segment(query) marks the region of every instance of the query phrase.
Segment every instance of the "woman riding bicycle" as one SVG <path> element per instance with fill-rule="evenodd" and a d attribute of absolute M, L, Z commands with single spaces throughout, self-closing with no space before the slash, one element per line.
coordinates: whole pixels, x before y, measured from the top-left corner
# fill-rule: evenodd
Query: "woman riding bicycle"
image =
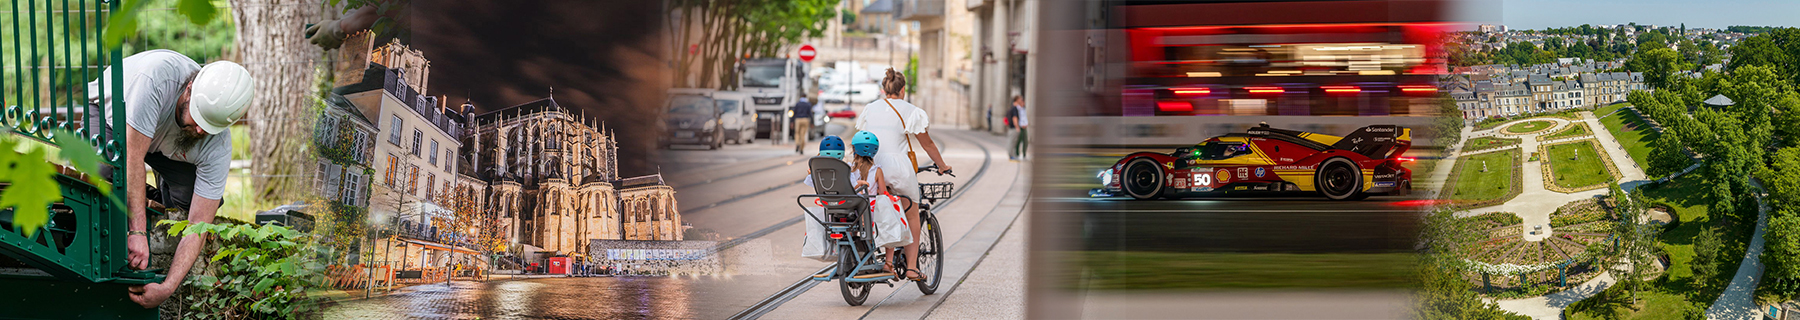
<path fill-rule="evenodd" d="M 878 154 L 874 157 L 875 163 L 890 170 L 883 170 L 889 187 L 894 194 L 902 197 L 902 206 L 907 209 L 907 220 L 914 239 L 918 239 L 921 229 L 918 206 L 914 202 L 921 197 L 916 171 L 905 168 L 918 168 L 911 155 L 912 146 L 910 142 L 916 137 L 919 146 L 939 168 L 941 174 L 951 173 L 951 166 L 943 161 L 938 149 L 927 130 L 930 122 L 927 112 L 903 100 L 906 80 L 904 75 L 889 68 L 881 86 L 885 94 L 884 98 L 865 106 L 863 114 L 858 118 L 856 129 L 873 133 L 881 143 Z M 904 246 L 908 267 L 917 268 L 918 244 Z M 925 281 L 923 274 L 913 269 L 905 270 L 904 278 L 916 281 Z"/>

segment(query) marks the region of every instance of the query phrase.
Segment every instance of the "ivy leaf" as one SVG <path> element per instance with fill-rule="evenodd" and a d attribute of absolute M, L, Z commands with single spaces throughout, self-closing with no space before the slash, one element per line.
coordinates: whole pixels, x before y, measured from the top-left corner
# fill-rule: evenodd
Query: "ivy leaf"
<path fill-rule="evenodd" d="M 189 18 L 190 22 L 196 25 L 206 25 L 216 17 L 217 9 L 211 2 L 211 0 L 180 0 L 177 10 L 178 13 Z"/>
<path fill-rule="evenodd" d="M 34 149 L 24 155 L 20 155 L 12 150 L 16 143 L 11 140 L 0 141 L 0 172 L 9 167 L 11 172 L 4 172 L 0 181 L 10 182 L 12 186 L 0 193 L 0 208 L 14 207 L 13 227 L 28 238 L 49 221 L 48 204 L 62 200 L 61 191 L 53 177 L 57 174 L 52 165 L 45 160 L 46 152 L 42 149 Z"/>
<path fill-rule="evenodd" d="M 167 233 L 172 236 L 180 235 L 182 231 L 186 229 L 189 225 L 189 222 L 185 220 L 177 221 L 171 221 L 165 220 L 158 223 L 160 225 L 165 225 L 170 226 Z"/>
<path fill-rule="evenodd" d="M 113 48 L 120 48 L 125 38 L 138 34 L 138 17 L 141 11 L 144 0 L 124 0 L 108 19 L 103 35 L 106 47 Z"/>

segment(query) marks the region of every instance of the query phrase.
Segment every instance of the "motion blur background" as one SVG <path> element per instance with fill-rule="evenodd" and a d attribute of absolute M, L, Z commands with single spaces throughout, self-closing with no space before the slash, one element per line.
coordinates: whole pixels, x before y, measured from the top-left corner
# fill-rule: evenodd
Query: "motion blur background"
<path fill-rule="evenodd" d="M 1421 218 L 1442 178 L 1434 174 L 1435 159 L 1460 127 L 1460 120 L 1444 118 L 1435 79 L 1446 72 L 1439 38 L 1457 25 L 1449 23 L 1453 2 L 1410 1 L 1111 1 L 1043 3 L 1039 18 L 1044 30 L 1028 67 L 1035 75 L 1025 91 L 1036 111 L 1032 122 L 1039 125 L 1035 189 L 1028 317 L 1148 318 L 1403 318 L 1407 312 Z M 1241 133 L 1261 122 L 1275 128 L 1342 136 L 1367 125 L 1397 125 L 1413 129 L 1411 150 L 1403 155 L 1424 160 L 1407 163 L 1418 191 L 1411 196 L 1377 196 L 1358 201 L 1333 201 L 1310 193 L 1190 198 L 1182 200 L 1132 200 L 1128 197 L 1090 198 L 1087 191 L 1102 184 L 1096 174 L 1133 151 L 1168 152 L 1229 133 Z"/>

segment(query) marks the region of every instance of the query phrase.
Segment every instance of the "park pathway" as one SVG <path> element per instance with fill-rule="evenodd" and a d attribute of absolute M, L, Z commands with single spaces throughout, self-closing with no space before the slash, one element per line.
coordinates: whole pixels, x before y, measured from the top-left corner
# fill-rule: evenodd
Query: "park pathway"
<path fill-rule="evenodd" d="M 1530 153 L 1535 152 L 1540 145 L 1587 139 L 1595 139 L 1621 173 L 1620 186 L 1627 191 L 1647 182 L 1645 173 L 1616 139 L 1591 112 L 1578 112 L 1579 121 L 1550 117 L 1529 118 L 1508 122 L 1487 130 L 1474 131 L 1463 135 L 1464 140 L 1484 136 L 1499 136 L 1522 139 L 1516 148 L 1520 149 L 1519 169 L 1522 175 L 1522 191 L 1519 196 L 1500 205 L 1472 209 L 1457 213 L 1458 218 L 1497 212 L 1510 212 L 1519 216 L 1523 221 L 1522 235 L 1526 241 L 1537 241 L 1552 235 L 1549 215 L 1561 206 L 1570 202 L 1604 196 L 1609 190 L 1600 189 L 1569 193 L 1551 191 L 1545 188 L 1541 163 L 1527 161 Z M 1519 299 L 1499 300 L 1487 300 L 1505 310 L 1538 319 L 1560 319 L 1562 311 L 1570 304 L 1586 299 L 1604 290 L 1615 282 L 1612 276 L 1604 273 L 1570 289 L 1543 296 Z M 1517 123 L 1535 120 L 1549 120 L 1557 123 L 1553 128 L 1521 135 L 1504 133 L 1505 128 Z M 1536 137 L 1552 134 L 1578 123 L 1586 123 L 1592 135 L 1538 142 Z M 1535 225 L 1543 225 L 1543 232 L 1533 235 L 1531 231 Z M 1492 151 L 1484 150 L 1467 154 L 1478 154 Z"/>
<path fill-rule="evenodd" d="M 1764 195 L 1759 191 L 1757 198 L 1759 208 L 1757 224 L 1749 245 L 1739 268 L 1724 292 L 1705 312 L 1707 319 L 1760 319 L 1766 313 L 1755 303 L 1754 292 L 1759 283 L 1764 268 L 1759 258 L 1764 248 L 1764 235 L 1767 223 L 1767 205 L 1764 201 Z M 1761 185 L 1752 178 L 1752 185 L 1758 190 L 1763 190 Z"/>

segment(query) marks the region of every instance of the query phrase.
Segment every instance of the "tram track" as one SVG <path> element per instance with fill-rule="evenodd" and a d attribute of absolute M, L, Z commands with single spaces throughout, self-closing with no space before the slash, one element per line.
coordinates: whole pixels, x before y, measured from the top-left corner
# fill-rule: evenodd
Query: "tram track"
<path fill-rule="evenodd" d="M 810 273 L 798 281 L 789 285 L 728 318 L 735 320 L 756 319 L 779 308 L 780 306 L 817 286 L 821 281 L 814 281 L 810 276 L 832 269 L 835 265 L 828 265 L 818 270 Z M 958 134 L 946 135 L 968 143 L 981 150 L 983 157 L 981 165 L 970 179 L 964 183 L 964 187 L 956 189 L 951 197 L 935 205 L 935 211 L 943 211 L 958 200 L 970 189 L 965 187 L 974 185 L 982 179 L 990 166 L 992 158 L 991 150 L 981 143 Z M 715 248 L 715 252 L 765 235 L 800 222 L 803 217 L 795 217 L 723 243 Z M 895 290 L 869 308 L 861 317 L 866 317 L 900 290 Z M 941 260 L 933 263 L 943 263 Z"/>

